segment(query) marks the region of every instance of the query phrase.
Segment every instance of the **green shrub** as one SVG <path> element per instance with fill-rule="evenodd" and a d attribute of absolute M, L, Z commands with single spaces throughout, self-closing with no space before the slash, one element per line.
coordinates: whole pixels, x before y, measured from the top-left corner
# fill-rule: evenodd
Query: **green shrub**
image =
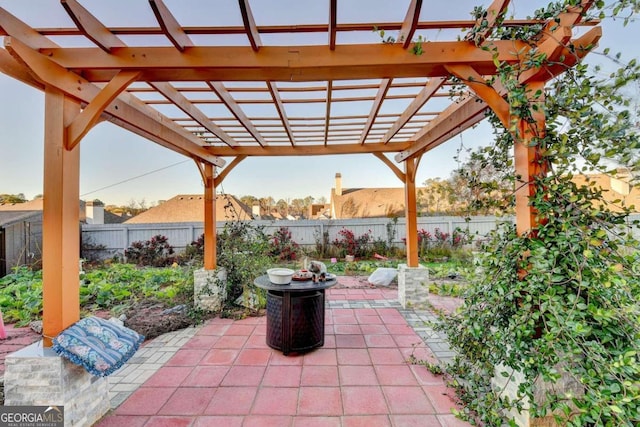
<path fill-rule="evenodd" d="M 266 273 L 267 269 L 273 266 L 273 259 L 270 254 L 269 236 L 266 235 L 261 227 L 256 227 L 246 221 L 228 221 L 218 235 L 217 242 L 217 267 L 226 269 L 227 275 L 227 304 L 232 306 L 236 299 L 250 290 L 260 293 L 262 292 L 253 283 L 256 277 Z"/>
<path fill-rule="evenodd" d="M 133 242 L 129 248 L 125 250 L 125 256 L 128 262 L 133 263 L 139 266 L 151 266 L 160 267 L 169 265 L 175 262 L 174 251 L 173 247 L 168 242 L 168 238 L 161 235 L 157 235 L 146 241 L 139 241 Z"/>

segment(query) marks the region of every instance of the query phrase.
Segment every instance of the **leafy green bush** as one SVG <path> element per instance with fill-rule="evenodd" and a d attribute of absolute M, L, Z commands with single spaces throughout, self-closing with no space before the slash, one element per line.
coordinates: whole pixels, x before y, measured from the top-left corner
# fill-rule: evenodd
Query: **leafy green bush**
<path fill-rule="evenodd" d="M 134 263 L 139 266 L 151 266 L 160 267 L 169 265 L 175 262 L 174 251 L 173 247 L 169 244 L 167 236 L 157 235 L 146 241 L 139 241 L 133 242 L 129 248 L 125 250 L 125 256 L 128 262 Z"/>
<path fill-rule="evenodd" d="M 81 307 L 90 310 L 100 309 L 117 310 L 126 309 L 142 299 L 154 299 L 169 305 L 176 304 L 177 297 L 189 290 L 193 291 L 193 275 L 191 269 L 179 268 L 140 268 L 130 264 L 113 264 L 107 268 L 94 269 L 86 272 L 83 277 L 80 289 L 80 299 Z M 180 303 L 188 303 L 192 298 L 182 298 Z"/>
<path fill-rule="evenodd" d="M 250 290 L 260 293 L 265 293 L 253 285 L 255 278 L 265 273 L 273 264 L 273 258 L 269 255 L 270 251 L 269 237 L 264 232 L 262 228 L 253 226 L 249 221 L 228 221 L 217 237 L 217 264 L 219 268 L 224 268 L 227 273 L 227 304 L 232 305 L 236 299 Z"/>
<path fill-rule="evenodd" d="M 10 323 L 16 322 L 18 326 L 25 326 L 32 320 L 40 318 L 42 311 L 42 270 L 35 270 L 25 267 L 17 267 L 12 273 L 0 278 L 0 308 L 3 314 L 3 318 L 5 322 Z"/>
<path fill-rule="evenodd" d="M 92 311 L 98 310 L 123 311 L 143 299 L 155 299 L 168 305 L 183 304 L 191 304 L 193 299 L 193 275 L 190 269 L 176 268 L 139 268 L 131 264 L 113 264 L 109 266 L 88 270 L 80 280 L 80 305 L 83 310 Z M 19 326 L 23 326 L 34 320 L 40 319 L 42 314 L 42 270 L 35 271 L 22 267 L 0 279 L 0 304 L 5 322 L 10 323 L 16 322 Z"/>
<path fill-rule="evenodd" d="M 510 411 L 522 411 L 527 401 L 531 418 L 547 418 L 539 424 L 580 427 L 640 426 L 640 286 L 638 242 L 631 234 L 628 219 L 629 207 L 618 201 L 606 201 L 603 188 L 589 176 L 593 173 L 606 174 L 615 179 L 618 171 L 610 165 L 625 165 L 633 176 L 640 168 L 638 153 L 640 145 L 635 104 L 626 94 L 640 80 L 640 65 L 635 59 L 626 64 L 618 57 L 612 58 L 618 69 L 607 75 L 582 63 L 566 71 L 546 86 L 525 84 L 521 77 L 529 72 L 553 68 L 546 55 L 535 48 L 518 63 L 497 62 L 497 80 L 507 89 L 505 110 L 509 111 L 509 121 L 492 116 L 496 138 L 493 144 L 478 152 L 479 163 L 494 166 L 503 180 L 515 183 L 528 199 L 519 216 L 521 231 L 507 225 L 492 236 L 479 267 L 484 271 L 465 296 L 462 310 L 444 318 L 440 325 L 458 356 L 448 370 L 465 406 L 458 415 L 480 425 L 515 425 Z M 571 0 L 551 2 L 534 17 L 562 21 L 568 8 L 576 8 L 569 13 L 580 13 L 580 5 L 592 6 L 589 13 L 604 19 L 611 14 L 627 21 L 640 6 L 638 1 L 580 2 Z M 495 27 L 494 38 L 530 40 L 541 31 L 535 26 L 518 29 Z M 523 375 L 512 397 L 504 396 L 491 380 L 494 376 L 512 378 L 515 371 Z M 513 156 L 513 149 L 528 151 L 530 176 L 515 176 Z M 509 210 L 513 197 L 503 197 L 493 201 Z M 573 179 L 579 173 L 587 183 L 578 185 Z M 495 54 L 490 42 L 482 46 Z M 480 16 L 487 11 L 479 7 Z"/>

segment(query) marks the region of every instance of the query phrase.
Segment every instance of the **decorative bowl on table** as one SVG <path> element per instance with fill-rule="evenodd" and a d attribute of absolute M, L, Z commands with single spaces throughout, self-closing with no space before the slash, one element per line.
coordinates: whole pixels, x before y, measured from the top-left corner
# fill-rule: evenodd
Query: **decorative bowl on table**
<path fill-rule="evenodd" d="M 272 268 L 267 270 L 267 272 L 269 279 L 272 283 L 277 284 L 285 285 L 290 283 L 294 274 L 294 270 L 286 268 Z"/>
<path fill-rule="evenodd" d="M 297 271 L 293 274 L 292 279 L 294 281 L 307 281 L 312 280 L 313 276 L 313 273 L 312 273 L 307 270 L 300 270 L 298 271 Z"/>

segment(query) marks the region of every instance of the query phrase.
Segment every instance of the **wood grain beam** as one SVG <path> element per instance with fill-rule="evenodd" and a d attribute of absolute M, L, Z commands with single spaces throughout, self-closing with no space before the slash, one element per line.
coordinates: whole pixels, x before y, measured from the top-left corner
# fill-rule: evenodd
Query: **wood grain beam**
<path fill-rule="evenodd" d="M 193 42 L 185 32 L 169 9 L 168 9 L 163 0 L 149 0 L 150 5 L 159 24 L 163 32 L 166 36 L 179 51 L 184 51 L 186 47 L 190 47 L 193 46 Z"/>
<path fill-rule="evenodd" d="M 34 77 L 24 65 L 17 61 L 4 49 L 0 49 L 0 72 L 32 87 L 41 90 L 45 90 L 45 85 Z"/>
<path fill-rule="evenodd" d="M 107 53 L 111 52 L 113 48 L 126 46 L 126 44 L 115 35 L 85 8 L 75 0 L 60 0 L 62 5 L 83 35 L 88 38 L 101 49 Z"/>
<path fill-rule="evenodd" d="M 519 81 L 522 83 L 529 81 L 542 80 L 547 81 L 567 70 L 572 67 L 588 54 L 592 50 L 596 47 L 602 35 L 602 31 L 601 27 L 594 27 L 577 39 L 571 42 L 566 46 L 557 45 L 547 58 L 548 60 L 541 68 L 532 68 L 523 72 L 519 77 Z M 544 42 L 546 46 L 547 41 Z"/>
<path fill-rule="evenodd" d="M 247 155 L 239 155 L 234 158 L 214 179 L 214 185 L 215 187 L 219 186 L 230 172 L 242 161 L 247 158 Z"/>
<path fill-rule="evenodd" d="M 328 24 L 284 24 L 282 25 L 260 25 L 256 27 L 260 34 L 289 34 L 312 33 L 328 33 Z M 390 31 L 399 31 L 402 27 L 402 22 L 353 22 L 349 23 L 340 23 L 336 25 L 337 32 L 371 32 L 373 27 Z M 183 26 L 185 33 L 189 35 L 242 35 L 246 33 L 244 26 L 236 25 L 227 26 L 217 25 L 215 26 Z M 475 20 L 464 19 L 466 20 L 438 20 L 417 22 L 417 30 L 428 30 L 461 29 L 472 28 L 475 24 Z M 108 28 L 114 35 L 134 35 L 138 36 L 149 35 L 164 35 L 160 27 L 141 27 L 120 26 Z M 81 31 L 74 27 L 33 27 L 37 32 L 46 36 L 65 36 L 82 35 Z M 544 25 L 545 21 L 537 19 L 505 19 L 500 25 L 504 27 L 518 27 L 536 25 Z M 592 19 L 578 23 L 582 26 L 593 26 L 600 23 L 599 19 Z"/>
<path fill-rule="evenodd" d="M 430 150 L 441 144 L 452 137 L 460 133 L 459 129 L 463 130 L 477 123 L 485 118 L 485 111 L 489 108 L 487 104 L 478 100 L 475 96 L 470 96 L 459 102 L 451 105 L 413 137 L 414 142 L 409 149 L 403 151 L 395 156 L 395 161 L 400 162 L 421 155 L 425 152 Z"/>
<path fill-rule="evenodd" d="M 543 42 L 548 38 L 553 36 L 554 31 L 560 27 L 567 27 L 571 28 L 581 23 L 585 15 L 589 9 L 595 2 L 595 0 L 581 0 L 580 5 L 568 7 L 564 13 L 559 14 L 557 19 L 552 21 L 547 22 L 540 34 L 539 42 Z"/>
<path fill-rule="evenodd" d="M 324 145 L 326 146 L 328 143 L 328 137 L 331 118 L 331 111 L 333 91 L 333 83 L 330 79 L 327 83 L 326 94 L 325 116 L 324 119 Z"/>
<path fill-rule="evenodd" d="M 391 170 L 400 180 L 403 184 L 406 180 L 406 176 L 404 172 L 403 173 L 401 169 L 382 153 L 373 153 L 374 156 L 380 160 L 391 169 Z"/>
<path fill-rule="evenodd" d="M 94 125 L 98 123 L 102 114 L 108 105 L 134 81 L 138 78 L 140 72 L 132 71 L 125 71 L 117 74 L 89 103 L 73 120 L 66 128 L 67 136 L 66 134 L 65 148 L 70 151 L 75 147 Z"/>
<path fill-rule="evenodd" d="M 298 46 L 294 47 L 266 46 L 255 52 L 249 47 L 193 47 L 183 54 L 172 47 L 125 47 L 108 54 L 97 48 L 42 48 L 42 53 L 65 68 L 82 71 L 84 76 L 91 81 L 109 81 L 117 70 L 135 69 L 142 71 L 141 79 L 147 81 L 277 81 L 309 81 L 366 79 L 370 78 L 435 77 L 449 76 L 444 64 L 469 65 L 485 76 L 496 72 L 493 52 L 481 49 L 466 41 L 454 42 L 430 42 L 423 45 L 423 55 L 415 55 L 396 45 L 386 44 L 338 45 L 333 52 L 322 46 Z M 531 47 L 520 41 L 496 41 L 496 62 L 517 63 L 520 58 L 517 53 L 527 52 Z"/>
<path fill-rule="evenodd" d="M 261 146 L 266 146 L 268 144 L 249 118 L 247 116 L 239 105 L 227 90 L 221 82 L 214 82 L 210 81 L 206 83 L 215 91 L 218 96 L 236 118 L 247 130 Z"/>
<path fill-rule="evenodd" d="M 257 52 L 261 48 L 262 44 L 259 32 L 257 27 L 250 7 L 249 0 L 238 0 L 239 5 L 245 29 L 248 38 L 250 43 L 253 50 Z"/>
<path fill-rule="evenodd" d="M 288 145 L 271 145 L 266 147 L 254 146 L 242 146 L 235 148 L 220 146 L 212 146 L 207 148 L 212 154 L 222 157 L 231 157 L 240 155 L 270 157 L 277 156 L 298 156 L 321 155 L 356 154 L 385 153 L 397 153 L 407 149 L 411 146 L 411 142 L 403 142 L 388 144 L 370 143 L 363 145 L 357 144 L 353 141 L 348 143 L 324 145 L 302 145 L 299 143 L 295 147 Z"/>
<path fill-rule="evenodd" d="M 4 9 L 0 7 L 0 32 L 3 32 L 8 35 L 18 38 L 25 44 L 33 49 L 50 48 L 55 48 L 59 46 L 40 34 L 28 25 L 11 14 Z"/>
<path fill-rule="evenodd" d="M 268 89 L 271 94 L 272 99 L 275 107 L 276 107 L 278 114 L 283 125 L 290 140 L 292 146 L 296 145 L 291 125 L 287 117 L 286 111 L 278 90 L 274 82 L 268 81 L 267 82 Z"/>
<path fill-rule="evenodd" d="M 421 91 L 417 94 L 413 100 L 396 121 L 388 130 L 380 141 L 380 142 L 385 143 L 389 142 L 391 138 L 399 132 L 415 115 L 422 107 L 440 88 L 447 79 L 443 77 L 439 77 L 430 79 Z"/>
<path fill-rule="evenodd" d="M 460 79 L 466 85 L 494 111 L 504 127 L 507 129 L 511 128 L 512 121 L 509 103 L 503 98 L 503 94 L 500 93 L 491 85 L 475 70 L 471 67 L 456 65 L 446 66 L 447 70 Z"/>
<path fill-rule="evenodd" d="M 156 111 L 151 109 L 126 92 L 119 95 L 104 111 L 119 120 L 129 124 L 131 128 L 141 129 L 143 135 L 153 135 L 155 141 L 162 140 L 165 145 L 182 154 L 187 153 L 191 156 L 220 166 L 224 165 L 224 160 L 214 157 L 203 147 L 204 142 Z M 55 87 L 76 100 L 88 104 L 99 94 L 101 89 L 97 86 L 87 81 L 79 75 L 63 68 L 43 55 L 25 45 L 15 38 L 5 37 L 5 49 L 20 63 L 29 69 L 35 78 L 48 85 Z"/>
<path fill-rule="evenodd" d="M 488 8 L 483 16 L 477 19 L 473 29 L 479 29 L 475 33 L 473 30 L 468 33 L 467 40 L 473 41 L 476 45 L 480 45 L 490 36 L 499 20 L 505 13 L 509 4 L 509 0 L 494 0 Z"/>
<path fill-rule="evenodd" d="M 414 34 L 416 30 L 419 19 L 422 4 L 422 0 L 411 0 L 406 15 L 399 33 L 398 40 L 397 42 L 401 44 L 404 49 L 406 49 L 411 45 Z"/>
<path fill-rule="evenodd" d="M 367 120 L 361 134 L 359 142 L 360 144 L 364 144 L 373 124 L 375 121 L 382 104 L 386 98 L 386 95 L 393 80 L 388 78 L 382 80 L 379 87 Z"/>
<path fill-rule="evenodd" d="M 397 162 L 422 154 L 432 149 L 466 129 L 484 119 L 487 104 L 471 97 L 457 104 L 453 104 L 433 120 L 412 138 L 415 141 L 411 148 L 395 156 Z M 558 57 L 562 58 L 562 62 L 552 63 L 546 65 L 536 73 L 523 73 L 519 80 L 522 85 L 541 80 L 547 81 L 559 75 L 580 61 L 595 46 L 602 34 L 601 27 L 595 27 L 582 36 L 570 42 L 570 47 L 564 47 L 561 52 L 557 53 Z M 499 94 L 504 96 L 504 88 L 496 87 Z"/>
<path fill-rule="evenodd" d="M 211 121 L 205 114 L 169 83 L 165 82 L 148 82 L 148 84 L 154 88 L 194 120 L 229 146 L 234 147 L 239 144 L 228 134 L 221 128 Z"/>
<path fill-rule="evenodd" d="M 329 5 L 329 10 L 328 33 L 328 43 L 330 50 L 335 50 L 336 43 L 337 25 L 337 0 L 330 0 Z"/>

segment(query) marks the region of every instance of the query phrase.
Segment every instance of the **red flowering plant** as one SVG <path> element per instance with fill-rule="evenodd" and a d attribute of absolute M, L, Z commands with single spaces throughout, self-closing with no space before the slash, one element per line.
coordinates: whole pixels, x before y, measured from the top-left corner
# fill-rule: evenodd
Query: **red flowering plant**
<path fill-rule="evenodd" d="M 292 240 L 292 232 L 286 227 L 281 227 L 272 235 L 270 242 L 270 248 L 269 252 L 271 256 L 277 257 L 281 261 L 289 261 L 297 259 L 300 249 L 299 244 Z"/>
<path fill-rule="evenodd" d="M 343 228 L 337 233 L 339 237 L 335 239 L 333 243 L 339 250 L 341 256 L 348 255 L 353 255 L 357 257 L 365 257 L 370 254 L 371 233 L 371 229 L 357 238 L 353 231 Z"/>

